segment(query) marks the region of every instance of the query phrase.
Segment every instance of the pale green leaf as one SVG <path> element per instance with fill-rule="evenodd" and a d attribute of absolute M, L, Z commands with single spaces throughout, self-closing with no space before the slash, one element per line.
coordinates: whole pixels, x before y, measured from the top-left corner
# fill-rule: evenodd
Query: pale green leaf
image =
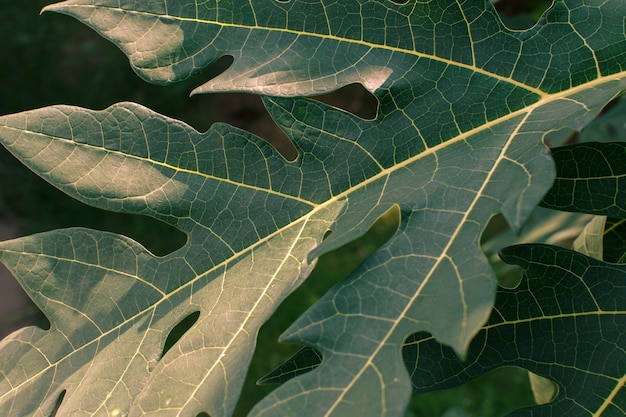
<path fill-rule="evenodd" d="M 537 404 L 541 405 L 549 403 L 554 397 L 554 395 L 557 389 L 555 385 L 552 381 L 547 378 L 545 378 L 531 372 L 529 372 L 529 379 L 534 397 Z"/>
<path fill-rule="evenodd" d="M 51 330 L 25 329 L 0 342 L 1 395 L 0 414 L 10 416 L 49 415 L 60 393 L 66 391 L 60 411 L 64 415 L 107 415 L 118 409 L 131 416 L 159 413 L 163 407 L 188 415 L 209 410 L 212 415 L 229 415 L 235 405 L 254 346 L 257 330 L 282 300 L 312 268 L 305 258 L 331 223 L 324 218 L 334 218 L 342 203 L 311 212 L 305 190 L 292 197 L 282 193 L 298 184 L 307 167 L 293 169 L 266 144 L 244 132 L 218 125 L 205 135 L 134 104 L 121 103 L 99 113 L 63 105 L 2 118 L 0 131 L 6 147 L 43 176 L 77 198 L 108 209 L 147 214 L 169 222 L 189 235 L 187 245 L 175 252 L 159 259 L 129 238 L 93 230 L 73 229 L 55 231 L 2 243 L 2 258 L 52 323 Z M 159 358 L 169 331 L 184 318 L 199 310 L 198 322 L 164 358 Z M 250 212 L 263 221 L 251 223 Z M 136 132 L 146 133 L 139 141 Z"/>
<path fill-rule="evenodd" d="M 599 260 L 603 260 L 603 246 L 602 244 L 606 221 L 606 216 L 594 216 L 587 224 L 580 235 L 576 239 L 573 244 L 573 249 L 581 253 Z"/>

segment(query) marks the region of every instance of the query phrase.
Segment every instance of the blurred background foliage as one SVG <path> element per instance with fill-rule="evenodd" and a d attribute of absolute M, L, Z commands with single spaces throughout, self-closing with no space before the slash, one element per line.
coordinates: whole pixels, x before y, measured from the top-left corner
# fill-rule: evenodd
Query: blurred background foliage
<path fill-rule="evenodd" d="M 39 14 L 40 10 L 53 0 L 0 0 L 0 57 L 0 114 L 8 114 L 55 104 L 70 104 L 99 110 L 119 101 L 135 101 L 161 113 L 185 121 L 200 131 L 206 131 L 215 121 L 224 121 L 252 132 L 270 141 L 285 154 L 293 158 L 293 149 L 266 113 L 258 97 L 242 94 L 221 94 L 188 96 L 191 90 L 225 69 L 231 63 L 228 58 L 221 59 L 213 68 L 196 78 L 168 87 L 151 85 L 139 79 L 129 67 L 126 57 L 114 46 L 74 19 L 58 14 Z M 108 212 L 85 206 L 52 187 L 23 166 L 2 147 L 0 151 L 0 236 L 6 238 L 73 226 L 81 226 L 125 234 L 139 241 L 156 254 L 166 254 L 184 244 L 185 236 L 180 232 L 153 219 Z M 302 313 L 334 284 L 355 268 L 372 252 L 389 238 L 396 228 L 396 216 L 390 215 L 384 217 L 361 239 L 322 257 L 312 274 L 300 288 L 282 304 L 260 333 L 258 345 L 236 415 L 242 416 L 274 387 L 254 385 L 256 381 L 294 353 L 299 347 L 277 343 L 278 336 Z M 455 389 L 414 396 L 408 415 L 440 417 L 497 417 L 522 406 L 534 404 L 527 373 L 517 368 L 503 368 Z M 551 2 L 544 0 L 499 0 L 496 4 L 504 22 L 511 28 L 521 30 L 531 27 Z M 374 117 L 376 100 L 360 86 L 350 86 L 319 99 L 365 117 Z M 0 309 L 0 337 L 28 323 L 47 327 L 47 321 L 32 304 L 23 303 L 18 310 Z M 0 292 L 5 291 L 5 299 L 21 295 L 6 295 L 7 288 L 17 288 L 0 281 Z M 495 220 L 495 231 L 503 228 Z"/>

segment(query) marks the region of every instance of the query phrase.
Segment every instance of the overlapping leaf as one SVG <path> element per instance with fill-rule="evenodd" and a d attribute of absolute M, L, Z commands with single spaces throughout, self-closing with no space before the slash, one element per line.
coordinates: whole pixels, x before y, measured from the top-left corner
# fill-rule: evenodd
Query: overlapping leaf
<path fill-rule="evenodd" d="M 25 329 L 2 341 L 0 414 L 10 416 L 49 415 L 58 397 L 66 391 L 60 410 L 61 415 L 126 413 L 146 416 L 166 408 L 189 415 L 208 410 L 214 415 L 227 415 L 232 411 L 252 353 L 258 328 L 284 297 L 310 269 L 305 257 L 329 225 L 327 209 L 311 214 L 306 189 L 289 197 L 285 190 L 298 184 L 305 169 L 292 170 L 268 145 L 243 132 L 219 126 L 204 134 L 133 104 L 120 104 L 97 113 L 64 105 L 2 118 L 1 133 L 7 148 L 47 179 L 81 200 L 110 209 L 147 214 L 168 221 L 188 234 L 188 243 L 181 249 L 160 259 L 126 237 L 85 229 L 60 230 L 2 243 L 2 258 L 52 322 L 51 330 Z M 198 322 L 169 355 L 160 358 L 167 334 L 177 323 L 199 310 Z M 137 131 L 146 133 L 138 141 Z"/>
<path fill-rule="evenodd" d="M 610 142 L 608 143 L 582 143 L 554 149 L 552 153 L 556 162 L 557 172 L 554 185 L 542 202 L 543 206 L 559 210 L 580 212 L 618 217 L 626 217 L 626 144 L 622 142 Z"/>
<path fill-rule="evenodd" d="M 626 147 L 623 142 L 610 142 L 608 143 L 582 143 L 551 150 L 557 166 L 557 174 L 554 184 L 542 202 L 544 206 L 562 210 L 595 214 L 608 217 L 606 223 L 602 220 L 594 233 L 601 234 L 603 238 L 593 240 L 599 246 L 600 258 L 610 262 L 618 262 L 626 252 L 624 226 L 626 215 L 626 186 L 624 169 L 626 162 Z"/>
<path fill-rule="evenodd" d="M 417 392 L 458 385 L 499 366 L 508 365 L 521 366 L 556 382 L 559 391 L 550 404 L 510 414 L 517 416 L 547 416 L 566 415 L 589 416 L 620 416 L 626 414 L 626 355 L 623 348 L 626 329 L 626 266 L 608 264 L 565 249 L 544 245 L 526 245 L 506 248 L 501 256 L 507 261 L 525 268 L 525 278 L 517 290 L 499 290 L 492 317 L 470 345 L 466 362 L 461 362 L 449 348 L 443 347 L 425 333 L 415 334 L 408 340 L 404 353 L 405 359 L 413 371 L 411 377 Z"/>
<path fill-rule="evenodd" d="M 403 357 L 410 372 L 415 391 L 419 393 L 457 386 L 501 366 L 512 365 L 523 367 L 557 383 L 557 395 L 543 407 L 535 407 L 514 412 L 509 416 L 553 416 L 557 415 L 622 416 L 626 411 L 626 357 L 623 339 L 626 329 L 626 266 L 611 264 L 578 253 L 553 246 L 535 244 L 509 247 L 502 252 L 502 259 L 525 269 L 525 275 L 519 287 L 514 289 L 499 288 L 492 316 L 471 343 L 466 360 L 462 362 L 451 349 L 440 344 L 428 333 L 417 333 L 408 338 L 403 348 Z M 322 359 L 314 349 L 305 348 L 260 382 L 267 383 L 282 383 L 299 374 L 308 372 L 318 366 Z M 596 234 L 593 240 L 602 242 L 602 236 Z"/>
<path fill-rule="evenodd" d="M 554 169 L 541 139 L 550 130 L 581 127 L 624 87 L 623 3 L 616 0 L 588 7 L 576 1 L 556 3 L 537 26 L 526 32 L 508 31 L 485 2 L 343 2 L 259 0 L 252 2 L 69 0 L 47 8 L 77 17 L 117 44 L 128 55 L 135 71 L 151 82 L 169 83 L 191 77 L 223 54 L 234 56 L 233 67 L 195 91 L 251 91 L 283 97 L 265 98 L 267 108 L 300 152 L 296 162 L 285 161 L 260 140 L 221 124 L 204 134 L 133 104 L 120 104 L 99 112 L 61 106 L 0 118 L 0 136 L 7 147 L 36 172 L 76 198 L 107 209 L 146 214 L 170 223 L 189 234 L 185 247 L 160 259 L 126 238 L 77 228 L 3 243 L 3 258 L 54 324 L 50 330 L 24 329 L 1 344 L 0 410 L 11 415 L 47 414 L 64 391 L 60 414 L 192 415 L 203 410 L 215 416 L 231 413 L 259 325 L 307 270 L 311 259 L 362 234 L 378 216 L 396 204 L 402 214 L 400 231 L 346 282 L 332 291 L 288 331 L 287 339 L 317 347 L 326 358 L 318 370 L 281 387 L 257 407 L 257 414 L 294 415 L 401 415 L 411 390 L 400 351 L 405 338 L 416 331 L 428 331 L 462 355 L 492 309 L 496 281 L 477 244 L 482 229 L 491 216 L 500 210 L 514 227 L 520 226 L 551 184 Z M 380 99 L 380 110 L 375 120 L 364 120 L 310 100 L 285 97 L 327 92 L 352 82 L 361 82 Z M 166 335 L 177 322 L 199 310 L 199 319 L 181 341 L 158 360 Z M 328 227 L 334 232 L 314 251 Z"/>
<path fill-rule="evenodd" d="M 581 133 L 578 138 L 578 142 L 603 142 L 626 141 L 626 124 L 623 115 L 626 110 L 626 96 L 623 95 L 613 102 L 608 109 L 586 127 Z"/>
<path fill-rule="evenodd" d="M 503 259 L 509 263 L 523 267 L 526 272 L 521 284 L 515 289 L 499 288 L 492 316 L 473 341 L 466 361 L 461 361 L 450 348 L 442 346 L 426 333 L 417 333 L 408 338 L 403 347 L 403 356 L 417 393 L 457 386 L 498 367 L 512 365 L 523 367 L 558 383 L 558 396 L 545 402 L 549 405 L 516 412 L 511 415 L 553 416 L 558 415 L 624 415 L 625 409 L 626 358 L 622 340 L 626 327 L 626 266 L 603 262 L 603 253 L 612 259 L 623 255 L 623 221 L 617 218 L 605 222 L 606 216 L 595 216 L 573 244 L 583 254 L 548 245 L 529 245 L 509 247 L 502 252 Z M 548 201 L 602 214 L 615 213 L 624 202 L 614 198 L 615 204 L 606 204 L 608 195 L 621 195 L 623 186 L 620 181 L 624 147 L 620 144 L 589 144 L 569 146 L 552 150 L 558 168 L 555 184 L 546 197 Z M 262 379 L 260 383 L 283 383 L 298 375 L 316 368 L 322 361 L 320 353 L 310 348 L 304 348 L 274 371 Z M 582 184 L 597 182 L 594 186 L 585 187 L 585 192 L 576 192 L 575 182 Z M 603 240 L 609 243 L 603 251 Z"/>
<path fill-rule="evenodd" d="M 614 218 L 611 217 L 606 220 L 605 230 L 603 238 L 603 250 L 604 260 L 609 262 L 622 263 L 626 263 L 626 219 Z"/>

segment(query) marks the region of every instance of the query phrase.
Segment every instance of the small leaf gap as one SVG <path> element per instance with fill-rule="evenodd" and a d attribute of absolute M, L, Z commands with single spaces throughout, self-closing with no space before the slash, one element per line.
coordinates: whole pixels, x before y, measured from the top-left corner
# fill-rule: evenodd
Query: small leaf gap
<path fill-rule="evenodd" d="M 291 141 L 272 119 L 263 104 L 261 97 L 257 95 L 245 93 L 216 93 L 211 95 L 211 100 L 205 112 L 211 120 L 211 124 L 217 122 L 224 122 L 253 134 L 263 139 L 277 150 L 283 157 L 289 161 L 294 161 L 297 157 L 297 151 Z"/>
<path fill-rule="evenodd" d="M 56 417 L 57 415 L 64 398 L 64 397 L 66 394 L 66 390 L 63 390 L 59 395 L 57 398 L 56 402 L 51 414 L 50 413 L 50 417 Z"/>
<path fill-rule="evenodd" d="M 0 295 L 0 340 L 14 331 L 27 326 L 36 326 L 44 330 L 49 330 L 51 325 L 49 320 L 44 314 L 31 300 L 13 274 L 2 264 L 0 264 L 0 288 L 2 288 Z M 17 237 L 20 233 L 16 226 L 17 222 L 17 218 L 13 215 L 0 202 L 0 240 L 8 240 Z"/>
<path fill-rule="evenodd" d="M 4 292 L 10 296 L 12 305 L 2 307 L 2 314 L 0 317 L 0 341 L 14 331 L 27 326 L 35 326 L 47 331 L 51 327 L 50 322 L 43 312 L 34 304 L 19 285 L 13 275 L 0 265 L 1 273 L 3 277 L 0 287 Z"/>
<path fill-rule="evenodd" d="M 329 93 L 313 97 L 312 98 L 329 105 L 343 110 L 363 119 L 372 120 L 377 116 L 379 103 L 377 98 L 360 83 L 356 83 L 347 85 Z"/>
<path fill-rule="evenodd" d="M 170 350 L 197 321 L 201 312 L 196 311 L 191 313 L 184 318 L 171 330 L 166 339 L 161 356 L 162 357 Z"/>
<path fill-rule="evenodd" d="M 527 30 L 534 26 L 538 21 L 543 13 L 552 5 L 553 1 L 549 0 L 491 0 L 502 22 L 511 30 Z"/>
<path fill-rule="evenodd" d="M 504 415 L 525 407 L 536 405 L 526 370 L 515 366 L 504 366 L 482 375 L 464 384 L 451 388 L 417 394 L 412 395 L 410 408 L 417 415 L 427 414 L 432 415 L 443 415 L 446 410 L 436 410 L 428 409 L 428 404 L 445 404 L 448 409 L 458 409 L 461 416 L 469 412 L 473 415 Z M 498 403 L 474 401 L 472 399 L 486 398 L 494 399 L 507 399 Z M 497 409 L 497 413 L 492 410 Z M 515 395 L 511 395 L 514 391 Z"/>

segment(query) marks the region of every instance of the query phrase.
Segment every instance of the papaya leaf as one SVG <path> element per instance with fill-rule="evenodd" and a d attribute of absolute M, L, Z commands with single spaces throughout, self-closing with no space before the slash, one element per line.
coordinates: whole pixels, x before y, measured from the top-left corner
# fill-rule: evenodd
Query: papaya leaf
<path fill-rule="evenodd" d="M 616 347 L 624 346 L 623 338 L 626 331 L 626 266 L 605 263 L 578 253 L 548 245 L 531 244 L 508 247 L 502 253 L 503 260 L 525 268 L 524 278 L 517 289 L 499 289 L 492 316 L 471 343 L 466 360 L 462 362 L 451 348 L 439 344 L 429 333 L 421 332 L 410 336 L 404 345 L 403 354 L 416 393 L 455 387 L 498 367 L 509 365 L 519 366 L 558 383 L 558 393 L 552 402 L 544 406 L 514 412 L 509 416 L 602 415 L 623 415 L 626 398 L 626 357 L 624 350 Z M 310 348 L 304 348 L 277 370 L 263 379 L 264 383 L 283 382 L 316 366 L 316 353 Z M 562 265 L 570 265 L 569 270 Z"/>
<path fill-rule="evenodd" d="M 622 142 L 626 141 L 626 124 L 624 121 L 624 114 L 626 111 L 626 96 L 622 95 L 612 103 L 610 103 L 608 108 L 596 119 L 589 124 L 580 134 L 578 138 L 578 142 L 613 142 L 618 141 Z"/>
<path fill-rule="evenodd" d="M 501 254 L 502 259 L 512 265 L 522 266 L 526 272 L 520 287 L 515 289 L 499 288 L 492 316 L 470 345 L 469 358 L 464 363 L 449 349 L 438 344 L 428 333 L 417 333 L 408 338 L 403 347 L 403 356 L 417 393 L 457 386 L 498 367 L 509 365 L 520 366 L 544 376 L 538 381 L 555 380 L 560 388 L 560 393 L 549 406 L 510 414 L 539 416 L 566 415 L 623 415 L 626 397 L 622 389 L 626 381 L 626 354 L 619 347 L 626 327 L 626 267 L 602 262 L 604 241 L 610 243 L 608 253 L 623 254 L 623 220 L 598 215 L 592 218 L 574 243 L 577 253 L 546 245 L 525 245 L 506 248 Z M 624 148 L 621 143 L 584 143 L 551 150 L 556 162 L 557 179 L 545 199 L 569 202 L 571 207 L 600 214 L 622 214 L 621 182 Z M 275 370 L 261 379 L 259 384 L 282 383 L 316 368 L 322 361 L 321 352 L 306 346 Z M 582 307 L 590 298 L 599 297 L 610 293 L 607 306 L 615 304 L 614 308 L 599 306 L 595 310 L 568 312 L 559 305 Z M 588 368 L 578 369 L 567 362 L 567 351 L 589 358 Z M 570 318 L 578 316 L 597 315 L 599 324 L 593 328 Z M 572 342 L 561 334 L 575 334 L 583 327 L 585 337 Z M 548 307 L 560 309 L 561 315 L 548 316 Z M 596 374 L 596 368 L 607 369 L 605 373 L 589 378 L 587 374 Z M 533 227 L 530 240 L 542 240 Z M 619 196 L 609 204 L 602 204 L 613 194 Z M 594 395 L 581 395 L 582 388 Z M 599 354 L 595 353 L 597 345 L 602 347 Z M 599 207 L 592 208 L 590 204 L 598 202 Z M 575 192 L 580 186 L 586 192 Z M 606 396 L 596 394 L 603 391 L 608 392 Z M 518 337 L 523 332 L 531 337 Z M 602 339 L 612 333 L 612 339 Z M 534 353 L 525 356 L 519 352 Z M 553 354 L 558 357 L 555 365 Z"/>
<path fill-rule="evenodd" d="M 597 143 L 593 142 L 576 144 L 552 149 L 552 155 L 555 160 L 557 172 L 554 184 L 542 201 L 542 206 L 559 210 L 605 215 L 622 218 L 626 217 L 626 143 L 620 142 Z"/>
<path fill-rule="evenodd" d="M 283 339 L 315 347 L 325 357 L 319 369 L 286 383 L 256 406 L 255 415 L 403 415 L 412 388 L 400 350 L 407 335 L 425 330 L 462 356 L 491 313 L 497 283 L 478 243 L 488 219 L 500 211 L 514 228 L 519 228 L 549 188 L 554 176 L 553 162 L 542 140 L 549 131 L 580 129 L 626 86 L 623 1 L 611 0 L 590 7 L 578 1 L 556 2 L 529 31 L 509 31 L 485 1 L 391 2 L 259 1 L 247 2 L 136 0 L 68 0 L 44 9 L 72 15 L 97 30 L 126 53 L 135 71 L 147 81 L 166 84 L 193 77 L 223 55 L 233 55 L 233 66 L 193 92 L 244 91 L 262 93 L 269 113 L 295 144 L 299 158 L 288 162 L 259 138 L 220 123 L 205 134 L 135 104 L 121 103 L 99 112 L 61 105 L 0 118 L 0 140 L 17 158 L 54 185 L 83 202 L 106 209 L 153 216 L 182 230 L 189 238 L 184 248 L 157 258 L 129 238 L 85 229 L 62 230 L 1 243 L 1 257 L 53 323 L 49 330 L 25 328 L 0 343 L 0 411 L 8 415 L 50 415 L 57 406 L 59 415 L 231 415 L 259 327 L 286 295 L 307 275 L 316 257 L 362 235 L 377 218 L 394 206 L 401 212 L 400 230 L 347 280 L 332 290 L 288 330 Z M 379 99 L 379 112 L 369 121 L 300 96 L 328 92 L 357 81 Z M 161 357 L 169 331 L 192 314 L 199 314 L 196 323 Z"/>
<path fill-rule="evenodd" d="M 621 218 L 607 217 L 603 238 L 603 259 L 608 262 L 619 263 L 624 263 L 623 258 L 626 254 L 626 219 Z"/>
<path fill-rule="evenodd" d="M 300 171 L 291 180 L 285 160 L 264 142 L 226 126 L 217 126 L 205 134 L 134 104 L 121 103 L 99 113 L 62 105 L 2 118 L 4 145 L 45 178 L 80 200 L 114 210 L 147 214 L 168 222 L 188 234 L 186 246 L 165 257 L 155 257 L 137 243 L 122 236 L 86 229 L 59 230 L 1 243 L 1 257 L 52 323 L 51 330 L 25 329 L 0 342 L 2 378 L 2 415 L 49 415 L 61 393 L 65 392 L 59 413 L 73 415 L 80 410 L 91 415 L 121 413 L 148 415 L 165 407 L 191 415 L 207 409 L 214 415 L 228 415 L 235 405 L 260 325 L 312 267 L 305 258 L 330 223 L 313 213 L 302 216 L 306 191 L 291 199 L 282 195 L 281 184 L 298 184 Z M 170 330 L 183 319 L 199 310 L 198 322 L 165 357 L 160 357 Z M 253 223 L 245 220 L 252 213 L 265 220 Z M 137 141 L 136 131 L 146 132 L 142 141 Z M 20 366 L 13 366 L 21 355 Z"/>
<path fill-rule="evenodd" d="M 559 391 L 553 401 L 546 405 L 512 413 L 511 416 L 535 416 L 574 415 L 580 416 L 623 415 L 626 411 L 624 405 L 626 401 L 626 356 L 623 349 L 626 329 L 626 266 L 605 263 L 573 251 L 546 245 L 532 244 L 507 247 L 502 252 L 503 260 L 524 267 L 525 278 L 516 290 L 499 290 L 492 316 L 471 344 L 466 362 L 461 362 L 450 349 L 435 342 L 432 337 L 424 333 L 415 334 L 408 339 L 404 352 L 417 392 L 455 386 L 496 367 L 506 365 L 520 366 L 557 383 Z"/>
<path fill-rule="evenodd" d="M 603 260 L 603 237 L 605 232 L 606 216 L 594 216 L 587 224 L 580 234 L 573 243 L 572 249 L 580 253 L 599 260 Z"/>

